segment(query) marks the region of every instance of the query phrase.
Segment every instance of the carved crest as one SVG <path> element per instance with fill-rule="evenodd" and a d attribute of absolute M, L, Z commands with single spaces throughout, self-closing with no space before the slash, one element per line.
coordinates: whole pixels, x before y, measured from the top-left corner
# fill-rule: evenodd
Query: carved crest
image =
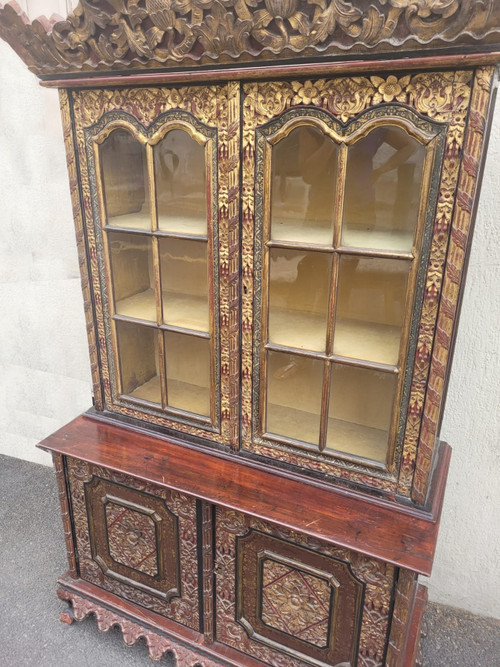
<path fill-rule="evenodd" d="M 215 63 L 250 62 L 278 57 L 282 59 L 325 55 L 337 56 L 347 53 L 390 53 L 429 46 L 472 45 L 478 42 L 493 44 L 500 42 L 500 3 L 489 0 L 374 0 L 370 2 L 339 0 L 81 0 L 73 13 L 63 20 L 41 18 L 31 23 L 14 0 L 0 7 L 0 36 L 8 42 L 34 73 L 40 76 L 97 71 L 145 69 Z"/>

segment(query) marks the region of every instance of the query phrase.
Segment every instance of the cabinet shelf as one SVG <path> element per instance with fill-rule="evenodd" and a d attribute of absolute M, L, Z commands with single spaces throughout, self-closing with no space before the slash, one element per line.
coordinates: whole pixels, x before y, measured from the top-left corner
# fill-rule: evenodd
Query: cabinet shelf
<path fill-rule="evenodd" d="M 116 302 L 115 311 L 117 315 L 140 320 L 156 322 L 156 305 L 154 289 L 148 289 L 144 291 L 120 300 Z"/>
<path fill-rule="evenodd" d="M 266 432 L 277 436 L 281 436 L 318 446 L 319 440 L 319 428 L 320 420 L 319 415 L 301 410 L 272 403 L 267 403 L 267 423 Z"/>
<path fill-rule="evenodd" d="M 396 366 L 398 361 L 401 333 L 401 327 L 375 323 L 368 323 L 355 320 L 338 320 L 335 327 L 334 336 L 334 355 Z"/>
<path fill-rule="evenodd" d="M 159 231 L 167 233 L 206 237 L 207 233 L 207 221 L 205 216 L 189 216 L 183 215 L 169 216 L 162 214 L 158 214 L 158 227 Z"/>
<path fill-rule="evenodd" d="M 138 211 L 138 212 L 112 216 L 108 216 L 107 223 L 108 226 L 126 229 L 135 229 L 147 231 L 151 231 L 151 216 L 149 212 Z"/>
<path fill-rule="evenodd" d="M 308 244 L 332 246 L 333 236 L 333 230 L 329 221 L 325 221 L 324 225 L 301 224 L 291 219 L 284 220 L 274 219 L 271 228 L 271 240 L 278 242 L 287 242 L 303 244 Z"/>
<path fill-rule="evenodd" d="M 184 329 L 205 332 L 209 331 L 208 311 L 206 298 L 167 291 L 163 291 L 163 301 L 164 323 L 170 325 Z M 133 319 L 151 322 L 156 322 L 156 306 L 155 295 L 153 289 L 149 289 L 121 300 L 116 303 L 115 311 L 117 315 Z"/>
<path fill-rule="evenodd" d="M 386 461 L 388 436 L 387 430 L 372 428 L 358 424 L 334 418 L 328 418 L 327 444 L 326 449 L 336 451 L 382 463 Z"/>
<path fill-rule="evenodd" d="M 202 416 L 207 417 L 210 415 L 210 396 L 208 387 L 193 384 L 173 379 L 167 379 L 168 402 L 169 407 Z"/>
<path fill-rule="evenodd" d="M 207 300 L 205 296 L 189 295 L 171 291 L 163 291 L 163 312 L 164 322 L 169 325 L 179 327 L 179 328 L 205 332 L 209 332 L 209 322 Z"/>
<path fill-rule="evenodd" d="M 272 343 L 293 348 L 324 352 L 326 344 L 326 325 L 325 318 L 309 312 L 288 310 L 275 308 L 270 311 L 269 318 L 269 339 Z"/>
<path fill-rule="evenodd" d="M 154 376 L 153 378 L 138 387 L 127 396 L 154 403 L 161 404 L 161 388 L 159 376 Z"/>
<path fill-rule="evenodd" d="M 412 251 L 414 233 L 396 230 L 389 230 L 385 231 L 377 230 L 365 230 L 349 229 L 344 226 L 342 233 L 342 238 L 341 247 L 386 251 L 400 253 L 405 256 Z"/>

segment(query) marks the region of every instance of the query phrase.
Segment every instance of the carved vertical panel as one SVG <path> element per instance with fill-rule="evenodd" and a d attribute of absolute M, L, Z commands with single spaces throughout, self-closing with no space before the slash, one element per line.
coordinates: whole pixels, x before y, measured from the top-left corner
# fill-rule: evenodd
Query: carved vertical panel
<path fill-rule="evenodd" d="M 61 114 L 66 155 L 73 215 L 76 237 L 86 324 L 93 386 L 94 404 L 97 410 L 103 410 L 103 398 L 101 388 L 99 370 L 99 360 L 96 339 L 94 316 L 92 301 L 91 285 L 87 261 L 87 252 L 81 202 L 77 166 L 77 156 L 75 152 L 74 136 L 70 106 L 70 93 L 64 89 L 59 90 Z"/>
<path fill-rule="evenodd" d="M 56 475 L 61 511 L 61 515 L 65 540 L 70 576 L 74 578 L 78 578 L 78 570 L 75 547 L 73 538 L 73 534 L 66 483 L 66 478 L 64 470 L 64 460 L 62 455 L 54 453 L 52 454 Z"/>
<path fill-rule="evenodd" d="M 413 484 L 412 498 L 419 504 L 424 504 L 427 493 L 435 439 L 438 425 L 447 373 L 447 366 L 455 328 L 460 290 L 463 282 L 462 273 L 466 260 L 466 255 L 470 240 L 470 229 L 481 161 L 483 157 L 484 143 L 494 70 L 493 66 L 476 70 L 470 106 L 468 126 L 463 147 L 461 169 L 452 221 L 446 221 L 451 228 L 450 237 L 435 336 L 429 375 Z M 455 93 L 454 121 L 457 126 L 466 110 L 465 102 L 460 105 Z M 459 154 L 460 144 L 457 140 L 453 145 L 455 162 Z"/>
<path fill-rule="evenodd" d="M 202 543 L 201 547 L 202 557 L 202 573 L 203 578 L 202 585 L 203 615 L 203 631 L 206 641 L 213 642 L 214 638 L 214 607 L 213 603 L 214 595 L 214 564 L 213 541 L 214 534 L 213 517 L 213 507 L 209 502 L 201 501 L 201 510 L 202 518 L 201 535 Z"/>
<path fill-rule="evenodd" d="M 386 662 L 387 667 L 401 667 L 403 664 L 410 626 L 411 617 L 413 610 L 417 585 L 417 576 L 413 573 L 400 569 L 395 594 L 394 606 L 391 625 L 391 630 Z"/>

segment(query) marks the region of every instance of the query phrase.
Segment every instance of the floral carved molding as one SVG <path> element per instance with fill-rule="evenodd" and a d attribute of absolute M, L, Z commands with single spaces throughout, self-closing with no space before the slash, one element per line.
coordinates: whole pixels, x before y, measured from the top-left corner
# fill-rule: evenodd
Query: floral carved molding
<path fill-rule="evenodd" d="M 33 72 L 40 76 L 108 70 L 133 70 L 215 63 L 247 62 L 276 58 L 338 56 L 344 53 L 386 53 L 437 46 L 470 45 L 480 41 L 485 45 L 498 43 L 500 32 L 500 3 L 495 0 L 374 0 L 370 2 L 338 0 L 81 0 L 73 13 L 63 20 L 40 18 L 31 23 L 14 0 L 0 7 L 0 36 L 9 43 Z"/>

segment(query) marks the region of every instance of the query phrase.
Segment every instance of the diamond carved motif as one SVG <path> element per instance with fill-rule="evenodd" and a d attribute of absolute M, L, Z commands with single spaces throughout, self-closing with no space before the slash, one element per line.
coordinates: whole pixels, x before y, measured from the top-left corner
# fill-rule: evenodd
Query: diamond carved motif
<path fill-rule="evenodd" d="M 328 646 L 328 635 L 331 600 L 331 587 L 327 581 L 300 570 L 285 565 L 270 559 L 265 559 L 262 564 L 263 585 L 262 590 L 262 608 L 261 617 L 263 622 L 278 630 L 301 639 L 322 648 Z"/>
<path fill-rule="evenodd" d="M 154 521 L 149 517 L 139 512 L 133 511 L 118 504 L 110 502 L 106 504 L 106 521 L 110 555 L 116 562 L 154 577 L 158 574 L 156 529 Z"/>

